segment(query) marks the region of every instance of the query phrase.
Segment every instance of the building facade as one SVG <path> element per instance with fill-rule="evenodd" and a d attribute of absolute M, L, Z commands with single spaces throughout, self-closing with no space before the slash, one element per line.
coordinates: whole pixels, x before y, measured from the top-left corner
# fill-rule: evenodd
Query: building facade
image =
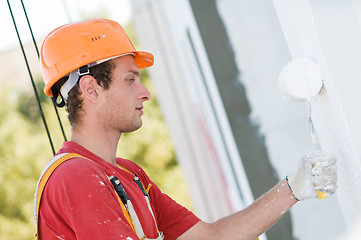
<path fill-rule="evenodd" d="M 301 156 L 311 150 L 311 145 L 306 104 L 288 102 L 283 99 L 278 88 L 278 78 L 282 69 L 288 62 L 301 57 L 311 58 L 320 66 L 324 87 L 312 103 L 314 124 L 319 136 L 322 149 L 337 155 L 339 177 L 337 194 L 329 199 L 300 202 L 260 239 L 297 239 L 302 240 L 335 239 L 342 236 L 361 216 L 361 169 L 360 165 L 361 147 L 361 93 L 361 70 L 361 3 L 351 0 L 312 1 L 302 0 L 293 1 L 277 0 L 272 1 L 258 0 L 180 0 L 176 1 L 156 0 L 132 0 L 136 33 L 142 49 L 150 50 L 155 56 L 155 64 L 150 70 L 160 104 L 172 136 L 179 161 L 183 168 L 189 185 L 197 215 L 206 221 L 213 221 L 246 207 L 297 167 Z"/>

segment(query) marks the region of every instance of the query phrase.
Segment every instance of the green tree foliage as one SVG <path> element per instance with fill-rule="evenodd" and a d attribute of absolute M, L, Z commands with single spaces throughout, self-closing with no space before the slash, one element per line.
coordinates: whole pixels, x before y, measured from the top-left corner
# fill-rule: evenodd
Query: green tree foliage
<path fill-rule="evenodd" d="M 12 90 L 2 88 L 0 96 L 1 107 L 0 108 L 0 134 L 1 138 L 0 153 L 0 183 L 0 239 L 33 239 L 34 231 L 34 226 L 32 222 L 33 196 L 38 176 L 41 174 L 41 159 L 45 156 L 49 156 L 50 152 L 43 134 L 39 131 L 34 131 L 34 123 L 27 118 L 19 109 L 22 102 L 22 97 Z"/>
<path fill-rule="evenodd" d="M 1 139 L 0 154 L 0 240 L 20 240 L 34 239 L 35 227 L 33 220 L 33 196 L 38 178 L 47 161 L 53 156 L 39 112 L 33 92 L 20 92 L 13 89 L 1 87 L 0 93 L 0 135 Z M 150 90 L 152 94 L 152 100 L 144 104 L 143 127 L 136 132 L 122 135 L 117 155 L 135 161 L 143 167 L 158 186 L 165 192 L 184 205 L 191 208 L 190 198 L 180 169 L 160 110 L 157 103 L 155 94 L 147 73 L 143 70 L 142 75 L 144 83 Z M 55 148 L 60 149 L 63 139 L 53 107 L 49 99 L 39 90 L 40 97 L 48 125 L 51 133 Z M 70 138 L 70 127 L 66 118 L 66 113 L 64 109 L 59 109 L 60 117 L 64 125 L 68 138 Z M 42 90 L 43 84 L 39 83 L 37 88 Z"/>

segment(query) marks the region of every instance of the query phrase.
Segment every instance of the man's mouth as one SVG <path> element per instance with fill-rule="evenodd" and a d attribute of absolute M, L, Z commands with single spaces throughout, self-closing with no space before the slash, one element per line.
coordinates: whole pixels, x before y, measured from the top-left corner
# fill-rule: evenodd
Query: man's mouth
<path fill-rule="evenodd" d="M 141 111 L 139 112 L 143 113 L 143 107 L 137 107 L 136 110 Z"/>

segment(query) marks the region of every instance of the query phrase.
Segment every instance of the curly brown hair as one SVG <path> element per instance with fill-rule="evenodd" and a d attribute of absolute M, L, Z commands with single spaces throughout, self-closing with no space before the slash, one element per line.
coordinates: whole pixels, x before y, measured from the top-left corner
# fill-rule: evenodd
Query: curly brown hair
<path fill-rule="evenodd" d="M 82 106 L 83 100 L 81 96 L 81 91 L 78 83 L 68 92 L 68 98 L 66 106 L 66 110 L 68 113 L 68 118 L 72 127 L 80 122 L 80 116 L 83 112 Z M 89 68 L 90 75 L 95 78 L 99 86 L 103 87 L 104 89 L 108 89 L 110 85 L 112 72 L 115 66 L 111 59 L 110 60 L 95 66 Z"/>

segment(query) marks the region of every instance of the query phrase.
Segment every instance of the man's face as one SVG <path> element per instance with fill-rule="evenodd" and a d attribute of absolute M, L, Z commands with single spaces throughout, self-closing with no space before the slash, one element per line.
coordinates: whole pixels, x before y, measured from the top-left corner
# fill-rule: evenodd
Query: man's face
<path fill-rule="evenodd" d="M 151 98 L 151 96 L 149 92 L 143 85 L 140 80 L 140 73 L 135 63 L 134 55 L 126 55 L 112 60 L 115 66 L 115 67 L 112 73 L 112 80 L 109 89 L 103 90 L 101 94 L 101 104 L 99 105 L 100 119 L 99 119 L 107 130 L 113 130 L 123 132 L 129 132 L 134 131 L 141 127 L 142 123 L 141 116 L 143 113 L 143 103 Z"/>

